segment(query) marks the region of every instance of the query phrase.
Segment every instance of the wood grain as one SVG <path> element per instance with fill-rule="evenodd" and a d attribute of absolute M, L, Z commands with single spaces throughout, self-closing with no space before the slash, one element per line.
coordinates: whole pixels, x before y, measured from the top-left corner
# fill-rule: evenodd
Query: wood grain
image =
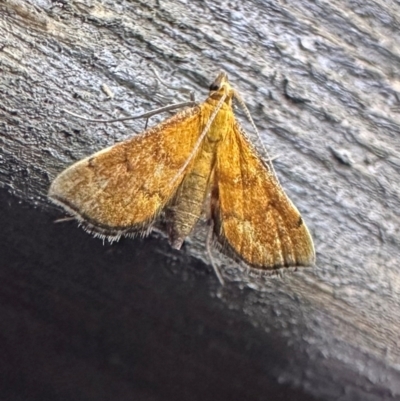
<path fill-rule="evenodd" d="M 371 400 L 400 399 L 399 347 L 400 295 L 399 267 L 400 245 L 399 185 L 400 153 L 398 4 L 369 1 L 341 2 L 218 2 L 140 1 L 120 4 L 101 2 L 36 3 L 12 1 L 0 3 L 0 181 L 2 197 L 3 256 L 1 289 L 2 355 L 3 385 L 14 398 L 49 399 L 112 399 L 170 399 L 268 399 Z M 144 123 L 89 124 L 61 113 L 62 108 L 93 117 L 110 118 L 145 111 L 188 97 L 158 84 L 148 66 L 149 61 L 169 84 L 190 87 L 204 99 L 210 78 L 223 68 L 245 99 L 271 156 L 278 156 L 275 165 L 283 186 L 300 211 L 312 233 L 317 253 L 317 268 L 279 278 L 254 277 L 229 264 L 222 268 L 230 285 L 218 295 L 218 284 L 210 269 L 196 260 L 205 258 L 201 229 L 181 254 L 168 250 L 163 241 L 124 242 L 105 247 L 69 223 L 54 225 L 51 220 L 60 215 L 47 203 L 46 194 L 50 181 L 69 164 L 142 130 Z M 100 89 L 104 83 L 114 92 L 111 100 Z M 251 131 L 244 117 L 241 121 L 247 132 Z"/>

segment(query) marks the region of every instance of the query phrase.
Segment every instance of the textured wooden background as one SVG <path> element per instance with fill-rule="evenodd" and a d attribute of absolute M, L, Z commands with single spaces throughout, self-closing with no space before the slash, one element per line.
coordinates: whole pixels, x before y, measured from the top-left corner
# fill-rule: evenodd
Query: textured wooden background
<path fill-rule="evenodd" d="M 342 400 L 400 400 L 400 232 L 400 127 L 400 4 L 388 1 L 199 1 L 0 1 L 0 286 L 0 386 L 3 400 Z M 103 245 L 72 223 L 53 224 L 64 213 L 49 204 L 45 195 L 52 179 L 74 161 L 143 130 L 144 121 L 110 124 L 87 123 L 62 113 L 63 108 L 85 115 L 103 118 L 122 117 L 185 99 L 183 95 L 157 84 L 149 65 L 153 66 L 168 84 L 192 88 L 200 101 L 207 96 L 208 86 L 221 69 L 228 72 L 232 84 L 243 94 L 271 156 L 278 156 L 275 166 L 282 183 L 304 217 L 315 239 L 318 267 L 279 278 L 251 277 L 221 257 L 223 274 L 228 284 L 221 289 L 205 257 L 203 232 L 200 228 L 181 252 L 172 251 L 164 239 L 153 237 Z M 105 83 L 115 95 L 111 100 L 100 88 Z M 238 115 L 251 136 L 251 127 Z"/>

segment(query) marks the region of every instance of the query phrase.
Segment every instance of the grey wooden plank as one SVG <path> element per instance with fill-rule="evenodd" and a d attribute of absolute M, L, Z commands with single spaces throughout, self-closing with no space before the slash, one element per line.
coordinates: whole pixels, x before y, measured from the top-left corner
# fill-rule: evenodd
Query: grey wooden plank
<path fill-rule="evenodd" d="M 20 281 L 29 284 L 32 298 L 43 289 L 43 277 L 36 283 L 20 276 L 17 267 L 31 256 L 23 252 L 20 243 L 29 242 L 49 241 L 52 253 L 66 256 L 47 263 L 42 251 L 35 261 L 40 273 L 55 280 L 53 291 L 60 291 L 62 271 L 70 266 L 84 273 L 61 298 L 67 303 L 68 292 L 83 291 L 75 304 L 78 310 L 91 296 L 100 300 L 105 290 L 109 295 L 101 303 L 110 309 L 123 307 L 118 291 L 129 271 L 120 260 L 110 260 L 117 287 L 107 290 L 106 281 L 91 289 L 88 278 L 104 272 L 91 252 L 116 252 L 144 247 L 130 267 L 137 284 L 163 293 L 168 287 L 169 305 L 180 305 L 179 314 L 170 308 L 165 317 L 175 327 L 170 353 L 179 353 L 186 319 L 203 318 L 188 330 L 188 337 L 203 338 L 206 347 L 218 346 L 218 352 L 203 358 L 195 344 L 188 344 L 183 390 L 203 395 L 191 374 L 215 384 L 214 399 L 230 396 L 241 378 L 249 385 L 249 398 L 266 399 L 262 380 L 280 384 L 274 393 L 278 397 L 280 389 L 298 389 L 304 397 L 351 400 L 399 399 L 399 288 L 398 284 L 399 236 L 399 95 L 398 4 L 378 2 L 309 2 L 305 1 L 269 2 L 141 2 L 127 3 L 101 2 L 41 3 L 8 1 L 0 4 L 0 146 L 0 183 L 4 189 L 4 227 L 12 212 L 5 205 L 20 199 L 41 210 L 47 227 L 35 236 L 37 221 L 23 222 L 30 212 L 20 212 L 18 224 L 26 224 L 23 234 L 2 237 L 13 251 L 4 261 L 6 276 L 2 292 Z M 105 248 L 71 224 L 53 225 L 49 216 L 61 215 L 45 199 L 50 181 L 70 163 L 142 130 L 144 123 L 88 124 L 60 113 L 63 108 L 86 115 L 108 117 L 149 110 L 185 97 L 157 84 L 148 66 L 150 62 L 167 82 L 193 88 L 202 100 L 207 94 L 207 87 L 219 70 L 226 69 L 234 86 L 243 94 L 270 154 L 280 156 L 274 163 L 279 177 L 313 233 L 317 252 L 317 269 L 288 275 L 283 278 L 252 277 L 221 258 L 228 286 L 220 290 L 210 270 L 190 257 L 205 259 L 203 234 L 200 229 L 180 255 L 170 250 L 163 240 L 128 241 Z M 88 324 L 72 332 L 80 348 L 94 340 L 107 342 L 98 352 L 111 353 L 113 338 L 107 327 L 123 325 L 123 316 L 112 320 L 112 313 L 97 317 L 94 329 Z M 36 318 L 33 306 L 23 311 L 13 304 L 24 299 L 21 289 L 5 299 L 4 317 L 11 309 L 20 323 L 27 315 L 26 340 L 34 323 L 42 323 L 44 318 Z M 147 343 L 128 339 L 134 330 L 133 320 L 118 333 L 126 341 L 116 339 L 119 359 L 125 346 Z M 115 381 L 124 377 L 128 395 L 137 384 L 127 372 L 135 365 L 129 359 L 115 375 Z M 44 348 L 44 342 L 37 336 L 30 346 L 43 347 L 31 361 L 45 360 L 44 355 L 55 355 L 56 344 Z M 253 365 L 253 378 L 238 373 L 233 384 L 222 368 L 231 365 L 242 371 Z M 147 384 L 154 389 L 158 382 L 144 356 L 138 367 L 149 375 Z M 98 358 L 82 360 L 96 383 Z M 75 326 L 90 315 L 70 313 L 65 324 Z M 146 323 L 138 336 L 145 336 L 153 325 L 161 333 L 169 324 Z M 53 249 L 52 235 L 61 241 L 64 236 L 69 249 Z M 104 83 L 116 94 L 112 100 L 100 90 Z M 183 294 L 198 297 L 185 310 Z M 85 254 L 76 260 L 68 258 L 83 245 Z M 149 302 L 139 315 L 153 307 L 142 291 L 139 300 Z M 29 360 L 23 361 L 25 379 L 30 375 Z M 167 360 L 171 363 L 183 363 L 184 354 Z M 65 313 L 66 304 L 60 303 L 53 312 Z M 9 359 L 24 354 L 11 347 Z M 36 306 L 41 314 L 50 296 Z M 216 366 L 217 357 L 226 358 L 226 365 Z M 80 364 L 69 359 L 70 372 Z M 81 398 L 90 400 L 90 391 L 82 391 Z M 104 361 L 105 370 L 110 373 L 112 362 Z M 231 337 L 224 350 L 222 338 Z M 179 391 L 176 387 L 170 398 L 175 400 Z M 251 127 L 242 119 L 244 126 L 252 136 Z M 161 390 L 148 396 L 157 400 Z M 196 337 L 196 330 L 210 333 Z M 242 386 L 236 396 L 247 394 Z M 133 313 L 139 327 L 143 321 Z M 214 329 L 215 322 L 226 323 Z M 211 273 L 205 278 L 198 271 Z M 46 385 L 54 384 L 54 375 Z"/>

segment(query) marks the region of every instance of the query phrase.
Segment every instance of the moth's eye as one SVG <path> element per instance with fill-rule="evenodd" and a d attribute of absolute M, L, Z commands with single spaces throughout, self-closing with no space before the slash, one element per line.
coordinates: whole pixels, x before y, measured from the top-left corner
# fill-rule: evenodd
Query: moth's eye
<path fill-rule="evenodd" d="M 214 82 L 214 83 L 211 84 L 209 89 L 211 90 L 209 91 L 218 91 L 220 88 L 220 86 Z"/>

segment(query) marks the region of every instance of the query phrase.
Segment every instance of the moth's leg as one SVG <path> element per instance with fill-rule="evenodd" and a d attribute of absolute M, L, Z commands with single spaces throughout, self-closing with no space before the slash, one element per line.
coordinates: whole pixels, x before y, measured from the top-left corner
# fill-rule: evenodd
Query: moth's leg
<path fill-rule="evenodd" d="M 182 87 L 177 87 L 170 85 L 166 84 L 159 75 L 158 73 L 152 65 L 149 65 L 151 70 L 152 70 L 158 82 L 167 88 L 178 92 L 183 93 L 189 94 L 189 102 L 192 102 L 194 106 L 196 104 L 194 91 L 188 88 Z M 144 131 L 145 129 L 146 131 L 150 117 L 150 116 L 146 119 Z"/>
<path fill-rule="evenodd" d="M 166 84 L 152 65 L 149 65 L 159 83 L 160 83 L 167 88 L 181 93 L 188 94 L 189 96 L 189 101 L 195 102 L 195 94 L 193 90 L 185 87 L 178 87 L 167 84 Z"/>
<path fill-rule="evenodd" d="M 65 216 L 67 217 L 62 217 L 57 219 L 52 222 L 54 223 L 62 223 L 75 220 L 77 219 L 73 216 Z"/>
<path fill-rule="evenodd" d="M 212 254 L 212 240 L 214 228 L 214 223 L 211 217 L 208 221 L 209 228 L 207 236 L 206 244 L 206 248 L 207 252 L 210 262 L 219 281 L 222 286 L 225 284 L 222 276 L 219 270 L 214 258 Z"/>

